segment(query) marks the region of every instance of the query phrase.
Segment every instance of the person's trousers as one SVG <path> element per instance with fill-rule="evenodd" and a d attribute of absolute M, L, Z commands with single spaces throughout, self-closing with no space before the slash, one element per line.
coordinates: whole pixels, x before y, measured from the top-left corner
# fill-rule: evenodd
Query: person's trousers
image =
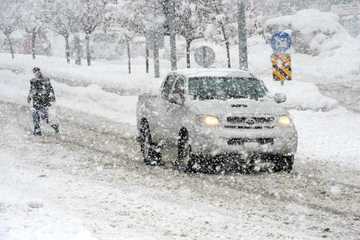
<path fill-rule="evenodd" d="M 40 127 L 41 120 L 45 121 L 48 124 L 57 131 L 58 131 L 58 123 L 56 123 L 53 119 L 49 119 L 49 111 L 48 107 L 42 107 L 40 108 L 33 108 L 32 110 L 32 114 L 34 129 L 34 134 L 38 134 L 41 133 L 41 125 Z"/>

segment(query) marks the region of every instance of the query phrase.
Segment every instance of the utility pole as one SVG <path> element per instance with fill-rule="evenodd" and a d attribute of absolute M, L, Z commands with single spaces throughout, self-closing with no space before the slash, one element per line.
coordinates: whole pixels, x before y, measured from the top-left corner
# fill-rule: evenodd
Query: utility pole
<path fill-rule="evenodd" d="M 238 10 L 238 15 L 237 13 L 238 19 L 238 30 L 239 50 L 239 68 L 242 70 L 248 70 L 248 55 L 247 38 L 246 17 L 245 10 L 246 12 L 246 0 L 237 0 Z"/>
<path fill-rule="evenodd" d="M 159 26 L 156 24 L 153 29 L 153 37 L 152 35 L 153 43 L 153 52 L 154 66 L 154 70 L 155 78 L 160 78 L 160 57 L 159 53 L 160 47 L 159 48 L 160 34 L 161 34 L 160 31 Z M 154 1 L 153 10 L 153 16 L 155 20 L 158 15 L 159 9 L 157 2 L 157 1 Z"/>

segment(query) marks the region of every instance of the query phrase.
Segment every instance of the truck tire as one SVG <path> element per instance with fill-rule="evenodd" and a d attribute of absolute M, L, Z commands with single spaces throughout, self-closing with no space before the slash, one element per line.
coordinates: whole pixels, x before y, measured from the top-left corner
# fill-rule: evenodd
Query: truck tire
<path fill-rule="evenodd" d="M 281 155 L 276 157 L 274 162 L 275 166 L 273 170 L 275 172 L 279 172 L 284 171 L 289 173 L 293 170 L 294 160 L 295 159 L 294 155 Z"/>
<path fill-rule="evenodd" d="M 145 120 L 141 125 L 140 132 L 140 136 L 139 140 L 140 144 L 144 162 L 147 165 L 159 165 L 161 161 L 161 152 L 157 145 L 152 142 L 152 139 L 150 129 L 148 124 Z"/>
<path fill-rule="evenodd" d="M 189 142 L 189 135 L 187 131 L 188 130 L 182 129 L 179 134 L 178 145 L 177 143 L 178 148 L 177 161 L 176 159 L 175 165 L 178 170 L 186 172 L 194 171 L 193 167 L 194 167 L 195 163 L 195 159 L 196 159 L 193 153 L 192 154 L 191 146 Z"/>

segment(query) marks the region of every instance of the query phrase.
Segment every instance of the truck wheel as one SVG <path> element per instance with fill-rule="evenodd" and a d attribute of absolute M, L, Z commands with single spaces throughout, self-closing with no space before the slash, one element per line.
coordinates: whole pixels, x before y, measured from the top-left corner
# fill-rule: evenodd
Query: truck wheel
<path fill-rule="evenodd" d="M 294 155 L 287 155 L 283 156 L 279 155 L 281 156 L 277 156 L 274 162 L 275 166 L 273 170 L 275 171 L 273 172 L 279 172 L 284 171 L 290 173 L 293 169 L 294 159 L 295 159 Z"/>
<path fill-rule="evenodd" d="M 175 166 L 181 171 L 187 172 L 188 171 L 192 171 L 195 163 L 195 157 L 192 153 L 191 146 L 189 142 L 189 136 L 187 131 L 185 130 L 181 130 L 179 134 L 178 147 L 178 154 L 177 159 L 175 163 Z"/>
<path fill-rule="evenodd" d="M 159 165 L 161 160 L 161 153 L 160 149 L 157 148 L 156 144 L 153 143 L 152 140 L 150 129 L 147 123 L 145 122 L 144 122 L 141 127 L 140 132 L 140 142 L 141 150 L 145 164 L 150 165 Z"/>

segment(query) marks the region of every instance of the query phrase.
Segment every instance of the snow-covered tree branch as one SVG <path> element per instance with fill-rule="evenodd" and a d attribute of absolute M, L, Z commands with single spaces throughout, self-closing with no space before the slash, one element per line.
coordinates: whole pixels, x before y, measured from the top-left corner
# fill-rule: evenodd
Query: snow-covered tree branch
<path fill-rule="evenodd" d="M 12 57 L 13 59 L 15 56 L 15 54 L 11 37 L 12 33 L 16 31 L 18 29 L 20 22 L 21 16 L 18 10 L 19 6 L 19 2 L 14 2 L 11 0 L 3 0 L 0 6 L 0 31 L 4 34 L 9 45 L 9 49 Z"/>
<path fill-rule="evenodd" d="M 71 34 L 79 31 L 79 25 L 80 21 L 77 9 L 79 8 L 75 5 L 73 1 L 69 0 L 55 0 L 57 1 L 47 2 L 44 5 L 44 9 L 42 16 L 43 20 L 47 26 L 49 28 L 53 31 L 59 35 L 63 36 L 65 41 L 65 54 L 67 63 L 70 63 L 70 46 L 69 39 Z"/>

